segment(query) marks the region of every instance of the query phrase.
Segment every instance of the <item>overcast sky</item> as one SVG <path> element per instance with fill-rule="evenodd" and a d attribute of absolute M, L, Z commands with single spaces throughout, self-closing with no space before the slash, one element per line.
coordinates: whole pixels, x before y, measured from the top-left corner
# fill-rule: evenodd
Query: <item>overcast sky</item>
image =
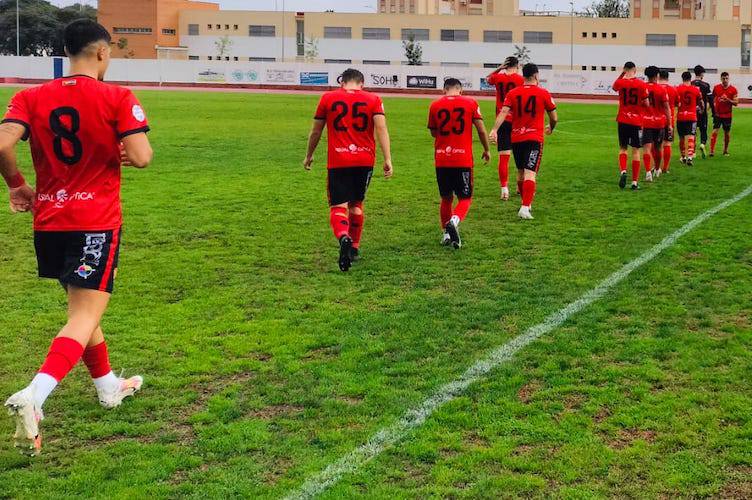
<path fill-rule="evenodd" d="M 321 11 L 331 9 L 340 12 L 372 12 L 376 10 L 377 0 L 284 0 L 286 10 L 295 11 Z M 210 0 L 220 4 L 222 9 L 259 10 L 282 10 L 282 0 Z M 570 10 L 569 0 L 520 0 L 520 8 L 529 10 Z M 59 5 L 66 5 L 78 3 L 74 0 L 52 0 L 52 3 Z M 575 6 L 579 8 L 589 5 L 592 0 L 575 0 Z M 81 0 L 82 3 L 96 6 L 96 0 Z"/>

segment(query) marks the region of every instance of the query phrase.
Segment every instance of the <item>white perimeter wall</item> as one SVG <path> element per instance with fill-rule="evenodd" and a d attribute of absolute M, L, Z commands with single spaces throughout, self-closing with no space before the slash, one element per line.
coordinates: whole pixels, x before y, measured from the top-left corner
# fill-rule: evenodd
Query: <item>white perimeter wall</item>
<path fill-rule="evenodd" d="M 288 86 L 309 85 L 332 86 L 337 85 L 337 77 L 349 66 L 332 64 L 226 62 L 212 61 L 137 60 L 114 59 L 107 76 L 107 80 L 133 83 L 232 84 L 279 85 Z M 454 77 L 461 79 L 465 87 L 472 90 L 492 90 L 483 83 L 489 69 L 458 67 L 377 65 L 373 66 L 356 65 L 365 74 L 367 87 L 402 89 L 411 88 L 430 89 L 433 82 L 440 88 L 445 78 Z M 541 84 L 554 93 L 601 95 L 614 94 L 609 88 L 618 75 L 609 71 L 581 71 L 541 70 Z M 0 58 L 0 78 L 52 79 L 54 75 L 53 58 L 33 57 L 4 57 Z M 731 74 L 732 82 L 739 90 L 741 97 L 752 98 L 752 74 Z M 671 73 L 671 83 L 679 84 L 680 73 Z M 717 82 L 719 75 L 711 75 L 707 78 L 711 84 Z M 63 59 L 64 75 L 68 70 L 67 59 Z M 429 86 L 416 85 L 416 77 L 423 77 L 418 79 Z"/>

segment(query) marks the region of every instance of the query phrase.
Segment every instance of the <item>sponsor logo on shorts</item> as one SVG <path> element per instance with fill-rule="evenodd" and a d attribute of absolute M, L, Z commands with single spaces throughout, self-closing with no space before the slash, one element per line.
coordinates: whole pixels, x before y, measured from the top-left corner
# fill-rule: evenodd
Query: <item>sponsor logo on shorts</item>
<path fill-rule="evenodd" d="M 540 152 L 537 150 L 532 150 L 530 153 L 528 160 L 527 168 L 531 170 L 535 170 Z"/>
<path fill-rule="evenodd" d="M 83 264 L 78 267 L 78 268 L 76 272 L 81 278 L 86 279 L 94 273 L 95 269 L 87 264 Z"/>
<path fill-rule="evenodd" d="M 105 243 L 107 242 L 107 233 L 86 233 L 84 246 L 82 252 L 81 264 L 76 272 L 82 278 L 87 279 L 95 270 L 100 264 L 102 257 Z"/>

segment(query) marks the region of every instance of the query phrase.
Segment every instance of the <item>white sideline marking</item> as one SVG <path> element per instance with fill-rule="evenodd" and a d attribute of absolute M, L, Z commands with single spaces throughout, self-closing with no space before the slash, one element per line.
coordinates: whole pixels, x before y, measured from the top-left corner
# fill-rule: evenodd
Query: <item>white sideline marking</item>
<path fill-rule="evenodd" d="M 420 426 L 439 408 L 459 396 L 471 385 L 504 363 L 511 360 L 518 352 L 549 332 L 560 326 L 572 316 L 602 297 L 616 285 L 625 279 L 635 270 L 652 260 L 666 249 L 674 245 L 677 240 L 714 215 L 737 202 L 752 194 L 752 184 L 743 191 L 701 214 L 664 239 L 659 243 L 611 275 L 594 288 L 562 309 L 548 316 L 543 322 L 530 328 L 524 333 L 495 349 L 471 366 L 458 378 L 446 384 L 418 406 L 409 410 L 396 422 L 372 435 L 367 442 L 341 458 L 310 478 L 298 489 L 287 495 L 287 499 L 308 499 L 316 496 L 338 482 L 343 476 L 354 472 L 392 445 L 404 438 L 411 430 Z"/>

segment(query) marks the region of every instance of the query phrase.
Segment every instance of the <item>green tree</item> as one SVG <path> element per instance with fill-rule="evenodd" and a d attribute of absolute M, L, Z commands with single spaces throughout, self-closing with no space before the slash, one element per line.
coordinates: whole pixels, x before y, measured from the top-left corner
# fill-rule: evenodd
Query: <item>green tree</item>
<path fill-rule="evenodd" d="M 615 18 L 628 18 L 630 14 L 629 0 L 595 0 L 590 6 L 586 8 L 585 12 L 589 15 L 594 17 Z"/>
<path fill-rule="evenodd" d="M 523 45 L 523 46 L 514 45 L 515 49 L 513 54 L 518 60 L 522 65 L 529 63 L 531 59 L 530 54 L 530 49 Z"/>
<path fill-rule="evenodd" d="M 410 36 L 408 40 L 403 41 L 403 47 L 405 52 L 405 56 L 409 65 L 413 65 L 418 66 L 422 65 L 422 45 L 418 42 L 416 42 L 414 36 Z"/>

